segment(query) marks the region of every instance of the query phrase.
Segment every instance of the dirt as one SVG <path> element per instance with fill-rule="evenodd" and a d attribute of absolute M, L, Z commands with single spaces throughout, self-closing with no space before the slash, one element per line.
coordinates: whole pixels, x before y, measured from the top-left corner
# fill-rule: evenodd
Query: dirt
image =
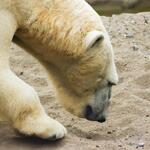
<path fill-rule="evenodd" d="M 116 63 L 120 79 L 119 83 L 113 90 L 112 104 L 109 110 L 109 114 L 107 122 L 101 124 L 97 122 L 91 122 L 84 119 L 78 118 L 65 111 L 55 99 L 50 87 L 47 83 L 47 78 L 39 62 L 20 48 L 13 44 L 10 51 L 11 55 L 10 61 L 12 70 L 22 79 L 33 86 L 38 91 L 41 101 L 49 115 L 64 124 L 68 130 L 68 134 L 65 139 L 55 142 L 43 141 L 39 139 L 20 137 L 14 133 L 12 129 L 5 123 L 1 122 L 0 125 L 0 150 L 31 150 L 35 149 L 46 150 L 50 149 L 53 150 L 122 150 L 130 150 L 141 149 L 150 150 L 150 12 L 148 13 L 143 13 L 134 15 L 126 14 L 122 14 L 117 16 L 107 17 L 102 17 L 105 25 L 110 35 L 116 56 Z"/>

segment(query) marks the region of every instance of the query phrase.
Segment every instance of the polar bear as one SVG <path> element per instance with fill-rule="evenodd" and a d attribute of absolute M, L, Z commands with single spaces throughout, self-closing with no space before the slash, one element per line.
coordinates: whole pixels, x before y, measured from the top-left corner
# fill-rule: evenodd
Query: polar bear
<path fill-rule="evenodd" d="M 118 78 L 114 61 L 114 56 L 112 46 L 108 35 L 102 23 L 100 16 L 90 7 L 88 3 L 83 0 L 4 0 L 0 2 L 0 115 L 7 120 L 10 125 L 16 130 L 21 133 L 30 136 L 36 136 L 45 139 L 59 139 L 64 137 L 67 132 L 64 126 L 47 115 L 41 104 L 38 96 L 35 90 L 29 85 L 20 79 L 10 70 L 9 63 L 9 57 L 8 50 L 13 39 L 18 44 L 23 47 L 40 61 L 46 69 L 50 80 L 51 80 L 56 90 L 56 97 L 65 108 L 70 112 L 80 117 L 83 117 L 95 121 L 104 122 L 106 118 L 106 114 L 110 101 L 112 84 L 113 85 L 117 84 Z"/>

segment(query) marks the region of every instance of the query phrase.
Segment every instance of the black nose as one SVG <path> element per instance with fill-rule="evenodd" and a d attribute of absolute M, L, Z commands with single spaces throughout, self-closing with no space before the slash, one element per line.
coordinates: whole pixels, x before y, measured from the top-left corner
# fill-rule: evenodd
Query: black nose
<path fill-rule="evenodd" d="M 87 105 L 85 111 L 85 118 L 92 121 L 97 121 L 101 123 L 105 122 L 106 120 L 107 119 L 103 116 L 99 118 L 97 116 L 99 115 L 95 113 L 94 112 L 91 106 L 89 105 Z"/>
<path fill-rule="evenodd" d="M 106 121 L 106 119 L 103 115 L 102 117 L 98 119 L 98 122 L 102 123 Z"/>
<path fill-rule="evenodd" d="M 85 111 L 85 118 L 89 119 L 90 120 L 91 120 L 93 113 L 92 107 L 89 105 L 87 105 Z"/>

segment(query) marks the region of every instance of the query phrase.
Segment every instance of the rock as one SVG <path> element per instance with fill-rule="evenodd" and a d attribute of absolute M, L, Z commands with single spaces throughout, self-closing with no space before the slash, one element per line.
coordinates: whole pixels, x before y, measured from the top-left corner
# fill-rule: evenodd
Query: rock
<path fill-rule="evenodd" d="M 136 148 L 144 148 L 144 142 L 141 142 L 140 144 L 139 142 Z"/>
<path fill-rule="evenodd" d="M 24 72 L 22 72 L 24 71 L 20 72 L 20 75 L 23 75 Z"/>
<path fill-rule="evenodd" d="M 125 36 L 127 38 L 133 38 L 133 34 L 131 33 L 126 33 Z"/>
<path fill-rule="evenodd" d="M 112 132 L 110 131 L 108 131 L 107 134 L 112 134 Z"/>
<path fill-rule="evenodd" d="M 133 45 L 133 50 L 136 51 L 140 48 L 136 45 Z"/>

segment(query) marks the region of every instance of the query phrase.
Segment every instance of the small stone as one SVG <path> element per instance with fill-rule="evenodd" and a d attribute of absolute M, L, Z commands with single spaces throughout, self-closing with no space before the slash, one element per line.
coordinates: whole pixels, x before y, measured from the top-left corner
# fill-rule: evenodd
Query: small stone
<path fill-rule="evenodd" d="M 108 131 L 107 134 L 112 134 L 112 132 L 110 131 Z"/>
<path fill-rule="evenodd" d="M 124 37 L 129 38 L 133 38 L 133 34 L 132 33 L 128 33 L 124 35 L 126 36 Z"/>
<path fill-rule="evenodd" d="M 133 48 L 134 51 L 136 51 L 140 48 L 136 45 L 134 45 Z"/>
<path fill-rule="evenodd" d="M 138 144 L 136 148 L 140 148 L 138 147 L 143 148 L 144 148 L 144 142 L 142 142 Z"/>
<path fill-rule="evenodd" d="M 87 135 L 86 137 L 87 139 L 91 139 L 93 138 L 89 135 Z"/>
<path fill-rule="evenodd" d="M 122 145 L 118 145 L 118 147 L 124 147 Z"/>
<path fill-rule="evenodd" d="M 146 117 L 149 117 L 149 115 L 146 115 Z"/>
<path fill-rule="evenodd" d="M 133 20 L 131 20 L 131 23 L 135 24 L 136 22 Z"/>
<path fill-rule="evenodd" d="M 24 72 L 20 72 L 20 75 L 23 75 Z"/>
<path fill-rule="evenodd" d="M 145 16 L 144 19 L 145 24 L 148 24 L 148 20 Z"/>
<path fill-rule="evenodd" d="M 99 145 L 96 145 L 97 148 L 99 148 Z"/>

